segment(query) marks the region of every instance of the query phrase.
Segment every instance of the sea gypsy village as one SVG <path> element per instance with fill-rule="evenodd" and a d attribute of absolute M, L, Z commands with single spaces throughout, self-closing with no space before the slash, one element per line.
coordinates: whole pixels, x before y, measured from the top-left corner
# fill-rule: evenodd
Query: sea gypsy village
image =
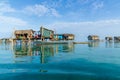
<path fill-rule="evenodd" d="M 75 37 L 75 35 L 71 33 L 56 34 L 56 32 L 54 30 L 48 29 L 44 27 L 41 26 L 39 30 L 37 31 L 32 30 L 34 29 L 22 30 L 14 30 L 13 35 L 11 38 L 4 38 L 0 39 L 0 42 L 11 42 L 15 44 L 19 43 L 21 44 L 25 43 L 29 43 L 34 42 L 34 44 L 66 44 L 70 43 L 75 44 L 87 44 L 91 45 L 93 44 L 94 46 L 93 42 L 96 43 L 101 42 L 99 41 L 104 41 L 104 40 L 101 40 L 98 35 L 88 35 L 86 38 L 89 40 L 85 42 L 78 42 L 74 41 Z M 112 37 L 111 36 L 107 36 L 105 37 L 105 41 L 111 42 L 113 41 L 116 42 L 120 42 L 120 36 L 116 36 Z"/>
<path fill-rule="evenodd" d="M 76 42 L 75 39 L 75 35 L 71 33 L 56 34 L 56 32 L 54 30 L 48 29 L 44 27 L 41 26 L 39 30 L 37 31 L 32 30 L 34 29 L 22 30 L 14 30 L 12 35 L 14 35 L 10 38 L 6 38 L 0 39 L 0 44 L 5 44 L 7 50 L 8 46 L 9 47 L 8 45 L 12 44 L 12 46 L 11 47 L 14 52 L 16 57 L 22 55 L 29 55 L 27 56 L 40 55 L 41 53 L 41 63 L 45 63 L 46 62 L 45 57 L 45 55 L 50 56 L 54 56 L 54 54 L 62 51 L 63 52 L 73 52 L 74 50 L 75 45 L 73 44 L 84 44 L 88 46 L 89 47 L 93 47 L 91 48 L 98 47 L 102 43 L 100 42 L 105 42 L 105 47 L 110 48 L 108 47 L 120 48 L 120 36 L 113 36 L 115 37 L 108 36 L 103 39 L 105 40 L 101 40 L 99 36 L 97 35 L 88 35 L 86 38 L 89 40 L 85 42 Z"/>
<path fill-rule="evenodd" d="M 111 66 L 111 64 L 119 63 L 120 58 L 119 60 L 120 54 L 119 56 L 120 46 L 120 37 L 118 36 L 110 37 L 112 36 L 106 36 L 102 41 L 98 35 L 91 35 L 85 36 L 88 41 L 84 42 L 76 42 L 74 38 L 78 37 L 71 33 L 66 33 L 60 34 L 53 30 L 45 28 L 46 27 L 40 27 L 39 31 L 35 31 L 31 29 L 25 30 L 14 30 L 13 33 L 14 37 L 8 38 L 4 38 L 0 40 L 0 48 L 1 52 L 0 61 L 1 63 L 5 62 L 5 65 L 1 64 L 1 68 L 3 69 L 7 69 L 9 74 L 15 75 L 15 76 L 16 78 L 15 80 L 17 79 L 20 80 L 26 77 L 25 75 L 23 78 L 24 73 L 32 74 L 33 72 L 33 77 L 27 75 L 28 77 L 27 79 L 35 78 L 31 80 L 38 80 L 39 79 L 35 79 L 37 74 L 40 78 L 44 77 L 43 80 L 47 80 L 48 79 L 44 79 L 48 75 L 53 76 L 54 80 L 58 80 L 59 78 L 60 77 L 55 78 L 57 74 L 61 76 L 66 74 L 67 78 L 64 80 L 68 80 L 68 79 L 72 74 L 77 75 L 82 73 L 82 75 L 84 74 L 88 74 L 95 73 L 95 76 L 92 77 L 96 77 L 96 75 L 101 75 L 103 76 L 105 72 L 107 76 L 108 77 L 114 74 L 109 72 L 115 70 L 110 68 L 115 66 L 116 73 L 119 69 L 119 66 L 116 70 L 116 66 L 114 65 Z M 17 75 L 22 74 L 19 78 L 16 75 L 17 73 Z M 91 75 L 87 75 L 88 76 L 92 76 L 93 74 Z M 116 75 L 120 76 L 118 75 L 120 74 L 115 74 Z M 76 79 L 76 75 L 74 80 L 75 80 Z M 6 76 L 6 73 L 2 73 L 5 74 Z M 85 72 L 85 73 L 82 72 L 86 71 Z M 10 79 L 13 80 L 13 79 L 14 78 Z M 2 79 L 0 79 L 0 80 L 4 80 Z M 68 74 L 70 73 L 71 75 Z M 79 80 L 82 78 L 78 79 Z"/>
<path fill-rule="evenodd" d="M 44 44 L 49 43 L 49 44 L 52 43 L 67 43 L 69 40 L 70 42 L 73 41 L 75 36 L 73 35 L 75 34 L 64 33 L 66 34 L 55 34 L 55 31 L 42 27 L 39 28 L 41 29 L 37 31 L 31 30 L 33 29 L 25 30 L 15 30 L 13 36 L 14 34 L 14 38 L 4 38 L 0 40 L 5 42 L 9 41 L 7 42 L 11 41 L 15 43 L 19 41 L 23 42 L 23 43 L 25 42 L 36 41 L 34 42 L 38 41 L 42 44 L 46 43 Z"/>
<path fill-rule="evenodd" d="M 10 48 L 11 48 L 14 53 L 15 58 L 19 57 L 20 56 L 39 56 L 39 55 L 41 56 L 40 61 L 41 63 L 45 63 L 48 62 L 47 57 L 53 56 L 58 53 L 62 52 L 69 53 L 73 53 L 76 45 L 74 44 L 82 44 L 89 47 L 90 48 L 95 48 L 100 46 L 102 44 L 100 43 L 105 43 L 105 47 L 108 48 L 114 47 L 115 48 L 120 48 L 120 36 L 116 36 L 114 37 L 108 36 L 103 39 L 105 40 L 101 40 L 99 36 L 97 35 L 88 35 L 86 38 L 89 40 L 85 42 L 76 42 L 75 39 L 75 35 L 71 33 L 56 34 L 56 32 L 54 30 L 48 29 L 44 27 L 39 27 L 41 28 L 37 31 L 31 30 L 33 29 L 23 30 L 14 30 L 13 33 L 14 36 L 10 37 L 12 38 L 6 38 L 0 39 L 0 45 L 6 46 L 5 47 L 6 50 Z M 32 60 L 27 58 L 28 62 Z M 15 60 L 15 62 L 19 62 L 19 60 Z"/>

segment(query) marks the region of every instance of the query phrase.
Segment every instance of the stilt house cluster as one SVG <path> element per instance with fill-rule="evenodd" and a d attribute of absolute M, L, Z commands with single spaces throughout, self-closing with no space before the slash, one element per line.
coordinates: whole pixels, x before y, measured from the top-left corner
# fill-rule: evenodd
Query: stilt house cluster
<path fill-rule="evenodd" d="M 120 41 L 120 36 L 114 36 L 114 38 L 110 36 L 105 37 L 105 40 L 108 41 L 112 41 L 112 40 L 116 41 Z M 95 35 L 89 35 L 88 38 L 88 40 L 92 41 L 90 40 L 95 41 L 99 41 L 99 39 L 100 41 L 99 36 Z"/>
<path fill-rule="evenodd" d="M 42 40 L 40 41 L 48 40 L 53 41 L 66 40 L 74 40 L 74 34 L 70 34 L 66 33 L 67 34 L 63 33 L 65 34 L 55 34 L 54 31 L 43 27 L 41 27 L 39 31 L 35 31 L 31 29 L 29 30 L 17 30 L 14 32 L 15 38 L 15 39 L 20 40 Z"/>

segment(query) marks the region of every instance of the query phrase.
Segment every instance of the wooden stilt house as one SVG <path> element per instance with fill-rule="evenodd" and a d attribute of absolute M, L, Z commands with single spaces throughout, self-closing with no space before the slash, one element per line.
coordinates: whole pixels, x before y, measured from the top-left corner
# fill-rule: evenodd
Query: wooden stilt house
<path fill-rule="evenodd" d="M 63 34 L 64 39 L 67 40 L 74 40 L 74 35 L 72 34 Z"/>
<path fill-rule="evenodd" d="M 59 40 L 63 40 L 63 34 L 54 34 L 54 40 L 57 40 L 55 41 Z"/>
<path fill-rule="evenodd" d="M 40 30 L 41 35 L 41 39 L 43 42 L 45 38 L 46 39 L 53 40 L 54 38 L 54 31 L 52 30 L 50 30 L 46 28 L 41 27 Z"/>
<path fill-rule="evenodd" d="M 120 41 L 120 36 L 115 36 L 114 39 L 114 41 Z"/>
<path fill-rule="evenodd" d="M 74 40 L 74 35 L 72 34 L 54 34 L 54 40 Z"/>
<path fill-rule="evenodd" d="M 107 41 L 109 41 L 113 40 L 113 38 L 108 36 L 109 37 L 105 37 L 106 42 Z"/>
<path fill-rule="evenodd" d="M 88 40 L 99 40 L 99 36 L 95 35 L 89 35 L 88 38 Z"/>
<path fill-rule="evenodd" d="M 29 30 L 17 30 L 14 32 L 15 36 L 16 39 L 25 40 L 29 40 L 33 38 L 34 31 L 31 29 Z"/>

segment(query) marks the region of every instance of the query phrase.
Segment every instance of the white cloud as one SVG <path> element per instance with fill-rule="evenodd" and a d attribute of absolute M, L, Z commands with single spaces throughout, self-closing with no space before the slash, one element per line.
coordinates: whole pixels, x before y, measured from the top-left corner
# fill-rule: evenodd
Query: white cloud
<path fill-rule="evenodd" d="M 28 14 L 35 15 L 40 16 L 38 17 L 43 16 L 53 16 L 58 17 L 59 15 L 57 11 L 53 8 L 50 8 L 43 5 L 38 4 L 31 6 L 27 6 L 24 8 L 24 12 Z"/>
<path fill-rule="evenodd" d="M 96 1 L 92 3 L 93 9 L 95 9 L 96 10 L 104 7 L 104 5 L 103 1 L 99 2 Z"/>
<path fill-rule="evenodd" d="M 87 36 L 91 34 L 95 35 L 94 34 L 98 35 L 104 39 L 105 36 L 119 36 L 120 34 L 120 30 L 119 32 L 120 28 L 120 20 L 116 20 L 113 19 L 109 20 L 105 20 L 95 21 L 79 22 L 57 22 L 49 25 L 45 25 L 49 27 L 46 27 L 54 30 L 56 30 L 57 33 L 71 33 L 75 34 L 76 38 L 75 40 L 83 40 L 83 41 L 87 40 Z"/>
<path fill-rule="evenodd" d="M 93 26 L 97 26 L 95 27 L 99 26 L 103 26 L 114 25 L 118 25 L 119 24 L 120 26 L 120 20 L 115 20 L 113 19 L 109 20 L 105 20 L 93 21 L 79 22 L 57 22 L 51 25 L 55 28 L 57 25 L 57 29 L 59 25 L 59 27 L 63 27 L 67 28 L 65 27 L 71 28 L 73 26 L 75 28 L 76 28 L 80 27 L 85 26 L 92 28 Z M 89 25 L 90 25 L 91 26 L 89 26 Z"/>
<path fill-rule="evenodd" d="M 14 12 L 17 11 L 8 4 L 9 3 L 2 2 L 0 4 L 0 14 L 2 14 L 8 12 Z"/>
<path fill-rule="evenodd" d="M 46 14 L 47 12 L 48 14 L 48 8 L 44 7 L 46 6 L 40 5 L 35 5 L 33 6 L 27 6 L 25 9 L 25 11 L 31 14 L 36 14 L 34 15 L 42 16 Z"/>
<path fill-rule="evenodd" d="M 13 17 L 1 16 L 0 17 L 0 24 L 7 24 L 17 26 L 26 26 L 27 24 L 27 22 L 21 19 L 20 19 Z"/>
<path fill-rule="evenodd" d="M 0 38 L 7 38 L 11 37 L 13 33 L 13 29 L 15 28 L 16 29 L 29 29 L 28 26 L 29 26 L 27 22 L 21 19 L 13 17 L 3 16 L 0 15 L 0 34 L 1 32 Z"/>
<path fill-rule="evenodd" d="M 48 6 L 43 5 L 39 4 L 36 4 L 31 6 L 27 6 L 24 8 L 20 10 L 16 10 L 15 8 L 11 7 L 11 5 L 7 2 L 0 2 L 0 14 L 4 15 L 2 14 L 7 13 L 14 13 L 19 12 L 20 14 L 24 12 L 25 13 L 28 15 L 28 14 L 31 15 L 35 15 L 40 17 L 43 16 L 52 16 L 59 17 L 60 15 L 57 11 L 57 10 Z"/>
<path fill-rule="evenodd" d="M 60 13 L 59 15 L 58 12 L 54 9 L 51 8 L 50 10 L 52 15 L 57 16 L 55 17 L 60 17 Z"/>

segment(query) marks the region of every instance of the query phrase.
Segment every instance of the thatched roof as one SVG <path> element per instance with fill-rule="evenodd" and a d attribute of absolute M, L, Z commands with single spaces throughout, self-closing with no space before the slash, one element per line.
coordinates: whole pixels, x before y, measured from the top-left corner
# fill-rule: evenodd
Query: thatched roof
<path fill-rule="evenodd" d="M 109 36 L 105 37 L 105 40 L 112 40 L 113 38 Z"/>
<path fill-rule="evenodd" d="M 116 40 L 120 40 L 120 36 L 115 36 L 114 39 Z"/>
<path fill-rule="evenodd" d="M 99 40 L 99 36 L 95 35 L 89 35 L 88 38 L 88 40 Z"/>
<path fill-rule="evenodd" d="M 65 36 L 74 36 L 74 34 L 62 34 Z"/>
<path fill-rule="evenodd" d="M 16 34 L 26 34 L 24 33 L 30 34 L 31 32 L 34 33 L 35 31 L 34 32 L 31 28 L 30 30 L 17 30 L 13 33 Z"/>
<path fill-rule="evenodd" d="M 90 35 L 87 37 L 100 37 L 97 35 Z"/>

